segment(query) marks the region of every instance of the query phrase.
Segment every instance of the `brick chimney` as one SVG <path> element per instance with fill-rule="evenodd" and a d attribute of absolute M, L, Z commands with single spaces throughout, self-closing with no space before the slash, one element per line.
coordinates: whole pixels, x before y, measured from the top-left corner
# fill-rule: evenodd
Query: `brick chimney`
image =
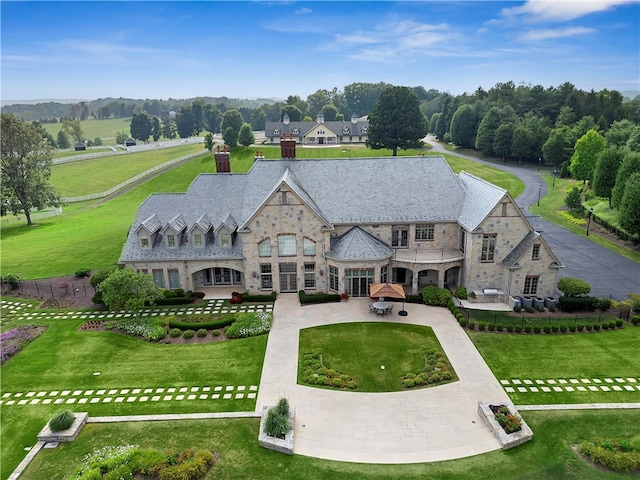
<path fill-rule="evenodd" d="M 216 165 L 216 173 L 230 173 L 230 154 L 227 150 L 227 146 L 225 144 L 223 153 L 220 150 L 219 144 L 216 148 L 216 152 L 214 153 L 214 157 Z"/>
<path fill-rule="evenodd" d="M 283 136 L 280 142 L 281 150 L 281 154 L 282 158 L 296 158 L 296 141 L 291 134 L 288 140 L 285 133 Z"/>

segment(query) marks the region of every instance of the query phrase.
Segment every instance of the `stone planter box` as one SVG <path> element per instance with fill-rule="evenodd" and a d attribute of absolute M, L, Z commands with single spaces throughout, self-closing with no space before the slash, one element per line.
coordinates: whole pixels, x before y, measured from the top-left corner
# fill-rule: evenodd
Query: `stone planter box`
<path fill-rule="evenodd" d="M 506 433 L 495 418 L 493 413 L 489 406 L 492 405 L 506 405 L 501 402 L 478 402 L 478 413 L 484 423 L 494 434 L 499 441 L 503 450 L 509 449 L 527 442 L 533 437 L 533 432 L 523 419 L 520 431 L 509 434 Z M 511 414 L 518 415 L 518 413 L 514 406 L 506 404 Z"/>
<path fill-rule="evenodd" d="M 47 423 L 37 436 L 38 440 L 48 443 L 52 443 L 71 442 L 75 440 L 87 420 L 88 416 L 88 412 L 74 412 L 75 419 L 72 425 L 68 429 L 54 432 L 50 429 L 48 421 Z"/>
<path fill-rule="evenodd" d="M 293 455 L 295 423 L 295 409 L 291 408 L 290 412 L 291 414 L 290 420 L 293 428 L 286 434 L 284 439 L 272 437 L 264 433 L 264 425 L 268 411 L 268 410 L 273 407 L 265 406 L 262 411 L 258 441 L 260 446 L 282 453 Z"/>
<path fill-rule="evenodd" d="M 544 299 L 542 298 L 536 297 L 538 298 L 533 298 L 532 305 L 533 303 L 533 308 L 539 311 L 543 311 L 545 306 L 544 303 Z"/>
<path fill-rule="evenodd" d="M 545 297 L 544 302 L 544 306 L 547 308 L 555 308 L 557 303 L 555 298 L 553 297 Z"/>

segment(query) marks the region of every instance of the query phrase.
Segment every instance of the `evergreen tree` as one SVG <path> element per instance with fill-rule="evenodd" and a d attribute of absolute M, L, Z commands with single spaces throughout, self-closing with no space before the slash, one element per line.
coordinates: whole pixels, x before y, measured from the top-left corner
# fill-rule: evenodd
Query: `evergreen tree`
<path fill-rule="evenodd" d="M 617 173 L 615 184 L 612 190 L 611 198 L 612 204 L 614 208 L 619 208 L 625 191 L 627 181 L 633 173 L 640 172 L 640 152 L 630 152 L 626 150 L 624 156 Z"/>
<path fill-rule="evenodd" d="M 599 154 L 593 176 L 592 188 L 595 194 L 601 197 L 609 199 L 609 207 L 612 207 L 611 197 L 611 193 L 614 186 L 618 170 L 622 160 L 623 156 L 622 150 L 618 147 L 614 146 L 609 146 Z"/>
<path fill-rule="evenodd" d="M 463 105 L 457 109 L 452 118 L 450 127 L 451 137 L 453 144 L 463 148 L 473 148 L 478 124 L 474 109 L 469 105 Z"/>
<path fill-rule="evenodd" d="M 629 177 L 626 183 L 624 194 L 621 201 L 619 211 L 619 220 L 621 225 L 625 230 L 633 235 L 640 235 L 640 172 L 636 172 Z"/>

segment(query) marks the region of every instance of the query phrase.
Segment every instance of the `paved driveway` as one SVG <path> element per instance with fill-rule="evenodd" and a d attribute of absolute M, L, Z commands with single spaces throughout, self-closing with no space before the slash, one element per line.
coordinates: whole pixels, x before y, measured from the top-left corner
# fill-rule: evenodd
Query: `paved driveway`
<path fill-rule="evenodd" d="M 369 463 L 413 463 L 445 460 L 480 454 L 500 448 L 498 442 L 482 423 L 477 413 L 477 403 L 480 399 L 506 403 L 509 399 L 468 337 L 447 309 L 410 304 L 405 305 L 408 317 L 393 316 L 380 320 L 369 312 L 367 299 L 352 298 L 347 302 L 300 307 L 297 295 L 280 294 L 275 306 L 273 324 L 269 337 L 256 407 L 259 412 L 266 405 L 274 405 L 282 397 L 287 397 L 296 412 L 294 450 L 296 454 L 334 460 Z M 296 385 L 299 329 L 329 324 L 361 321 L 390 321 L 432 326 L 460 380 L 446 385 L 418 390 L 387 393 L 365 393 L 334 391 Z"/>

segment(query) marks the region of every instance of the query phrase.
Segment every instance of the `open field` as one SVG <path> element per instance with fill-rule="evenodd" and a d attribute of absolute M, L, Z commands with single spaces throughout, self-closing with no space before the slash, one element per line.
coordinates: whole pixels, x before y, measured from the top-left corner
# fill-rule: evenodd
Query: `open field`
<path fill-rule="evenodd" d="M 103 192 L 153 167 L 190 153 L 204 151 L 202 144 L 191 144 L 177 147 L 134 153 L 123 153 L 106 157 L 60 164 L 52 166 L 51 184 L 57 188 L 62 197 L 80 196 Z M 209 156 L 210 161 L 214 160 Z"/>
<path fill-rule="evenodd" d="M 131 117 L 126 118 L 94 119 L 79 122 L 84 133 L 85 138 L 92 140 L 99 136 L 105 145 L 115 145 L 115 137 L 117 133 L 124 130 L 128 136 L 130 127 Z M 55 139 L 62 126 L 62 123 L 55 123 L 51 124 L 43 124 L 44 127 Z"/>
<path fill-rule="evenodd" d="M 71 274 L 81 267 L 97 268 L 111 264 L 117 261 L 136 210 L 148 195 L 159 192 L 184 192 L 199 173 L 215 173 L 215 165 L 208 156 L 188 162 L 149 180 L 123 194 L 103 203 L 99 201 L 65 207 L 61 216 L 43 219 L 31 228 L 19 223 L 3 226 L 0 247 L 2 252 L 1 275 L 12 273 L 24 279 L 37 279 Z M 504 188 L 513 187 L 515 193 L 522 191 L 522 183 L 508 174 L 484 167 L 479 169 L 474 162 L 456 159 L 454 170 L 464 169 L 483 177 Z M 255 149 L 242 148 L 232 152 L 231 169 L 235 172 L 246 171 L 254 161 Z M 302 149 L 312 157 L 316 156 L 311 149 Z M 273 155 L 278 155 L 279 147 L 274 147 Z M 375 151 L 377 156 L 383 156 L 384 151 Z M 359 157 L 362 152 L 356 149 L 365 147 L 355 147 Z M 110 161 L 115 157 L 110 157 L 104 161 Z M 269 150 L 264 149 L 265 157 Z M 330 149 L 317 149 L 323 152 Z"/>
<path fill-rule="evenodd" d="M 405 390 L 401 382 L 401 376 L 418 371 L 425 366 L 425 355 L 427 351 L 443 351 L 437 338 L 430 327 L 390 323 L 376 323 L 349 323 L 302 329 L 300 332 L 298 382 L 301 383 L 302 361 L 305 353 L 320 353 L 324 364 L 327 368 L 334 369 L 342 374 L 352 375 L 358 379 L 358 392 L 385 392 Z M 372 355 L 372 350 L 378 353 Z M 383 364 L 385 369 L 380 369 Z"/>
<path fill-rule="evenodd" d="M 596 436 L 614 438 L 631 438 L 638 434 L 640 410 L 617 411 L 526 412 L 523 416 L 535 433 L 532 442 L 508 451 L 495 451 L 487 454 L 451 461 L 432 463 L 397 465 L 377 465 L 328 461 L 296 455 L 287 456 L 259 447 L 257 441 L 259 420 L 254 419 L 210 420 L 182 422 L 148 422 L 98 425 L 92 424 L 86 426 L 76 441 L 51 450 L 42 450 L 21 478 L 25 480 L 60 479 L 75 468 L 84 455 L 106 445 L 136 444 L 161 449 L 194 447 L 211 449 L 220 455 L 220 461 L 207 478 L 258 480 L 273 478 L 293 480 L 340 480 L 351 478 L 366 480 L 398 479 L 409 480 L 415 479 L 456 480 L 461 478 L 478 480 L 509 479 L 527 480 L 542 479 L 589 480 L 635 478 L 631 475 L 607 473 L 596 469 L 574 453 L 571 446 Z"/>

